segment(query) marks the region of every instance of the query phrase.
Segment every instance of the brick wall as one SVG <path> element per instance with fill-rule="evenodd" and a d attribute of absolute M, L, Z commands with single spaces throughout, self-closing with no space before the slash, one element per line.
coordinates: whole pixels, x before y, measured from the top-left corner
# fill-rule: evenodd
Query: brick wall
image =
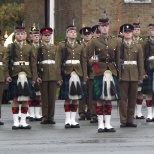
<path fill-rule="evenodd" d="M 72 19 L 75 18 L 75 24 L 79 30 L 81 28 L 83 24 L 86 26 L 92 26 L 98 23 L 98 19 L 102 18 L 105 9 L 110 20 L 110 32 L 116 35 L 119 30 L 118 31 L 119 24 L 137 22 L 137 16 L 140 15 L 141 27 L 142 34 L 146 34 L 147 32 L 147 26 L 150 22 L 154 22 L 154 18 L 152 18 L 152 16 L 154 17 L 154 0 L 150 0 L 153 2 L 149 4 L 132 4 L 124 3 L 124 0 L 70 0 L 55 0 L 55 34 L 58 35 L 65 35 L 65 30 L 68 25 L 72 23 Z M 43 27 L 45 23 L 44 18 L 45 13 L 44 15 L 45 9 L 44 11 L 45 0 L 25 0 L 25 15 L 26 27 L 30 27 L 34 23 L 32 22 L 40 23 L 40 27 Z M 121 16 L 118 21 L 118 11 L 120 11 L 121 12 Z M 118 1 L 119 3 L 120 9 L 118 10 Z"/>
<path fill-rule="evenodd" d="M 81 9 L 82 4 L 82 0 L 55 0 L 55 34 L 58 35 L 65 35 L 65 31 L 67 26 L 71 24 L 72 24 L 73 18 L 75 19 L 75 24 L 79 30 L 80 25 L 82 24 L 81 20 L 82 16 L 82 7 Z"/>
<path fill-rule="evenodd" d="M 44 27 L 45 23 L 45 17 L 44 19 L 45 13 L 44 14 L 45 10 L 44 12 L 45 6 L 45 1 L 43 0 L 24 0 L 25 6 L 25 17 L 26 29 L 28 30 L 33 24 L 34 23 L 39 23 L 41 29 L 41 27 Z"/>
<path fill-rule="evenodd" d="M 153 13 L 154 7 L 154 0 L 152 0 L 152 3 L 148 4 L 140 4 L 124 3 L 124 0 L 95 0 L 91 0 L 89 3 L 89 0 L 82 0 L 82 23 L 84 23 L 84 25 L 89 25 L 91 26 L 98 23 L 98 18 L 99 20 L 102 16 L 103 18 L 103 12 L 105 9 L 110 20 L 110 29 L 111 33 L 117 34 L 118 28 L 118 22 L 122 23 L 120 24 L 126 23 L 130 23 L 137 22 L 137 18 L 139 14 L 140 16 L 141 26 L 142 34 L 146 34 L 147 29 L 147 25 L 151 22 L 153 22 L 154 24 L 154 18 L 151 17 L 154 16 L 154 11 Z M 119 1 L 119 5 L 120 7 L 119 11 L 121 12 L 121 19 L 120 17 L 118 21 L 118 1 Z"/>

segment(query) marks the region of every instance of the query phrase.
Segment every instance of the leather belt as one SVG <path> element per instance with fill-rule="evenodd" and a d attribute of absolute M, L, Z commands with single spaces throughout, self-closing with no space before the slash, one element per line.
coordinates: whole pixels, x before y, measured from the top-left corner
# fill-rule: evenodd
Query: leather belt
<path fill-rule="evenodd" d="M 43 64 L 55 64 L 55 60 L 44 60 L 40 63 Z"/>
<path fill-rule="evenodd" d="M 80 64 L 80 61 L 78 60 L 66 60 L 65 64 Z"/>
<path fill-rule="evenodd" d="M 124 61 L 124 65 L 137 65 L 137 61 Z"/>
<path fill-rule="evenodd" d="M 29 62 L 23 61 L 17 61 L 19 62 L 14 62 L 13 65 L 29 65 Z"/>
<path fill-rule="evenodd" d="M 106 63 L 111 63 L 115 62 L 114 59 L 102 58 L 98 61 Z"/>

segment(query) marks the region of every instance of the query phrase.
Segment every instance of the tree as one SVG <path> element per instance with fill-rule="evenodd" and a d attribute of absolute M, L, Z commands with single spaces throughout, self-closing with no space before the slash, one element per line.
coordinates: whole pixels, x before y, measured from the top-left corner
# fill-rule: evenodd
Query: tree
<path fill-rule="evenodd" d="M 15 1 L 14 3 L 10 3 L 4 4 L 1 6 L 0 7 L 0 29 L 2 30 L 2 34 L 4 34 L 5 31 L 8 31 L 8 34 L 13 32 L 14 31 L 14 27 L 17 26 L 17 22 L 19 19 L 23 19 L 24 17 L 24 5 L 23 3 L 19 4 L 18 5 Z"/>

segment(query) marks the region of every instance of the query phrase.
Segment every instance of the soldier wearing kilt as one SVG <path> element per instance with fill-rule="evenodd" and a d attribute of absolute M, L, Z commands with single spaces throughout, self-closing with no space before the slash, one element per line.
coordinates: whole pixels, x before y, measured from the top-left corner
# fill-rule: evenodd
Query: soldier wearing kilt
<path fill-rule="evenodd" d="M 120 27 L 120 32 L 123 33 L 124 40 L 123 41 L 120 45 L 120 53 L 121 63 L 120 83 L 121 99 L 119 102 L 120 120 L 121 124 L 120 126 L 121 128 L 126 127 L 137 127 L 137 126 L 134 122 L 135 105 L 137 94 L 138 84 L 140 84 L 142 83 L 143 73 L 143 53 L 142 48 L 140 44 L 136 43 L 132 40 L 134 27 L 130 24 L 125 24 Z"/>
<path fill-rule="evenodd" d="M 37 58 L 38 64 L 38 73 L 39 75 L 38 82 L 40 85 L 41 92 L 42 110 L 42 119 L 41 124 L 55 124 L 56 122 L 54 121 L 55 105 L 56 94 L 57 86 L 57 81 L 55 65 L 55 59 L 57 48 L 56 46 L 50 43 L 51 37 L 53 31 L 52 28 L 45 27 L 40 30 L 41 35 L 42 39 L 42 43 L 40 47 L 38 49 L 38 54 Z"/>
<path fill-rule="evenodd" d="M 2 46 L 0 46 L 0 119 L 1 117 L 1 106 L 3 94 L 5 83 L 5 79 L 3 71 L 3 63 L 4 55 L 6 51 L 6 48 Z M 0 120 L 0 125 L 4 125 L 5 124 L 1 121 Z"/>
<path fill-rule="evenodd" d="M 36 95 L 36 96 L 33 100 L 29 100 L 28 102 L 29 106 L 30 121 L 40 121 L 42 120 L 42 116 L 40 115 L 41 99 L 40 87 L 39 87 L 38 83 L 35 83 L 34 86 L 35 91 Z M 32 47 L 35 52 L 36 58 L 37 60 L 38 53 L 38 49 L 40 45 L 40 35 L 39 28 L 35 26 L 35 23 L 31 29 L 32 33 Z"/>
<path fill-rule="evenodd" d="M 56 68 L 57 72 L 58 84 L 61 85 L 59 99 L 64 100 L 65 100 L 64 104 L 64 108 L 66 117 L 65 122 L 65 128 L 79 128 L 80 126 L 75 120 L 76 114 L 78 107 L 78 100 L 82 99 L 84 95 L 84 88 L 83 84 L 87 79 L 87 68 L 86 55 L 84 51 L 84 47 L 76 42 L 77 32 L 76 27 L 72 25 L 71 25 L 67 27 L 66 31 L 66 35 L 67 39 L 65 42 L 61 42 L 58 47 L 58 50 L 56 56 Z"/>
<path fill-rule="evenodd" d="M 24 37 L 25 33 L 25 27 L 18 25 L 15 29 L 14 34 L 15 32 L 15 36 L 16 42 L 9 45 L 6 52 L 5 51 L 4 60 L 4 73 L 6 80 L 7 83 L 9 83 L 9 99 L 13 101 L 12 104 L 12 110 L 14 123 L 12 127 L 13 130 L 19 129 L 31 129 L 30 125 L 26 123 L 26 116 L 28 109 L 28 100 L 34 96 L 34 90 L 32 86 L 32 81 L 35 82 L 37 76 L 36 65 L 35 53 L 33 51 L 31 46 L 23 42 Z M 19 106 L 19 102 L 22 102 L 21 113 L 21 118 L 20 123 L 18 119 Z"/>
<path fill-rule="evenodd" d="M 98 119 L 98 133 L 107 132 L 115 132 L 115 130 L 111 125 L 110 123 L 111 119 L 112 106 L 111 101 L 120 99 L 120 95 L 118 79 L 118 70 L 120 62 L 120 58 L 119 54 L 118 45 L 117 39 L 109 34 L 109 19 L 107 18 L 102 18 L 104 19 L 99 19 L 99 29 L 101 32 L 101 36 L 97 38 L 92 39 L 85 50 L 86 50 L 86 53 L 90 53 L 88 55 L 89 63 L 91 63 L 93 70 L 94 79 L 93 82 L 93 99 L 97 101 L 97 106 L 96 110 Z M 105 120 L 105 124 L 104 122 L 103 120 Z"/>
<path fill-rule="evenodd" d="M 143 99 L 143 95 L 141 91 L 142 87 L 142 83 L 141 85 L 139 85 L 137 94 L 136 107 L 136 114 L 135 118 L 138 119 L 144 119 L 144 115 L 143 117 L 141 110 L 142 110 Z M 133 40 L 135 43 L 139 43 L 143 48 L 143 42 L 144 42 L 142 38 L 140 36 L 140 23 L 133 23 L 134 28 L 133 35 Z"/>
<path fill-rule="evenodd" d="M 92 99 L 92 91 L 91 84 L 92 86 L 92 81 L 89 79 L 85 86 L 85 90 L 87 91 L 87 97 L 86 97 L 83 99 L 79 101 L 79 116 L 80 116 L 79 120 L 86 120 L 84 119 L 90 120 L 90 123 L 96 123 L 97 121 L 96 108 L 95 106 L 96 102 L 94 103 Z M 84 50 L 86 47 L 90 41 L 92 37 L 92 31 L 91 27 L 83 27 L 84 28 L 80 29 L 80 33 L 82 38 L 81 44 L 84 46 Z M 90 71 L 89 69 L 88 71 Z"/>
<path fill-rule="evenodd" d="M 152 106 L 153 106 L 152 95 L 153 97 L 154 87 L 154 80 L 153 82 L 154 76 L 153 77 L 154 69 L 154 24 L 149 24 L 148 29 L 149 36 L 147 40 L 144 43 L 144 63 L 145 73 L 143 82 L 142 91 L 143 94 L 146 94 L 146 104 L 148 113 L 147 117 L 146 122 L 153 122 L 154 120 L 154 110 Z"/>

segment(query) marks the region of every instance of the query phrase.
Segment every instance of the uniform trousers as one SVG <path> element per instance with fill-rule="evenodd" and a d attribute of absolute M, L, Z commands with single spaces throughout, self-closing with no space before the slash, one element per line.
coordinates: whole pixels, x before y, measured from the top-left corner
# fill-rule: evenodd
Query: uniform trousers
<path fill-rule="evenodd" d="M 4 82 L 0 82 L 0 119 L 1 117 L 1 107 L 3 94 L 4 88 L 5 83 Z"/>
<path fill-rule="evenodd" d="M 137 96 L 138 82 L 136 81 L 120 81 L 120 85 L 121 97 L 121 101 L 120 99 L 119 104 L 120 120 L 121 124 L 132 123 L 134 122 L 134 117 L 136 101 Z"/>
<path fill-rule="evenodd" d="M 55 81 L 43 81 L 41 84 L 41 91 L 42 107 L 42 112 L 43 120 L 52 120 L 54 116 L 55 110 L 55 102 L 56 96 L 57 82 Z"/>

